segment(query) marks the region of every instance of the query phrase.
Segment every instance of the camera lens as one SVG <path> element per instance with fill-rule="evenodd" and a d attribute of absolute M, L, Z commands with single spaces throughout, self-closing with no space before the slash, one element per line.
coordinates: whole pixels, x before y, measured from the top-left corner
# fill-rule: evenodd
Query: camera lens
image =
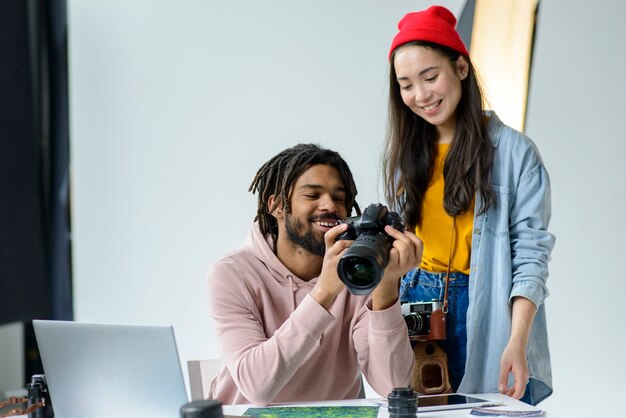
<path fill-rule="evenodd" d="M 417 394 L 411 387 L 403 387 L 399 388 L 394 388 L 392 392 L 388 396 L 388 410 L 390 418 L 412 418 L 417 416 Z"/>
<path fill-rule="evenodd" d="M 357 238 L 340 259 L 337 269 L 339 277 L 352 294 L 359 295 L 368 294 L 377 286 L 383 276 L 384 270 L 388 262 L 388 254 L 391 247 L 391 244 L 386 236 L 380 233 L 373 234 L 361 234 Z"/>
<path fill-rule="evenodd" d="M 421 316 L 417 314 L 412 313 L 404 315 L 404 318 L 408 329 L 409 335 L 419 335 L 423 328 L 423 321 Z"/>
<path fill-rule="evenodd" d="M 346 259 L 344 270 L 346 275 L 352 283 L 358 286 L 365 286 L 371 283 L 376 273 L 376 269 L 370 260 L 359 257 L 350 257 Z"/>
<path fill-rule="evenodd" d="M 212 400 L 199 400 L 190 402 L 183 405 L 180 409 L 180 418 L 224 418 L 221 401 Z"/>

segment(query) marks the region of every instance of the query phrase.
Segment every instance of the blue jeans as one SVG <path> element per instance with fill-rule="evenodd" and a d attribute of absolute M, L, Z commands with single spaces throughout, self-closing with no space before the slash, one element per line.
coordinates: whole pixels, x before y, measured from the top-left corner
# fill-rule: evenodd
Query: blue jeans
<path fill-rule="evenodd" d="M 452 391 L 456 392 L 464 375 L 465 370 L 467 338 L 466 323 L 468 304 L 469 276 L 462 273 L 454 272 L 450 274 L 450 282 L 448 290 L 448 303 L 449 309 L 446 319 L 446 332 L 447 340 L 437 341 L 448 357 L 448 370 Z M 436 300 L 442 302 L 444 298 L 446 273 L 435 273 L 418 269 L 414 269 L 406 274 L 402 279 L 400 289 L 400 299 L 401 303 L 408 302 L 429 301 Z M 531 396 L 531 381 L 528 382 L 524 396 L 520 400 L 534 406 Z"/>
<path fill-rule="evenodd" d="M 469 276 L 462 273 L 452 272 L 450 276 L 450 282 L 448 290 L 448 305 L 449 309 L 446 319 L 446 332 L 447 340 L 437 341 L 448 357 L 448 372 L 452 390 L 456 392 L 465 372 L 467 338 L 466 325 L 466 320 L 468 305 L 468 290 Z M 444 297 L 446 273 L 434 273 L 415 268 L 402 278 L 400 289 L 400 302 L 407 302 L 430 301 L 436 300 L 442 302 Z"/>

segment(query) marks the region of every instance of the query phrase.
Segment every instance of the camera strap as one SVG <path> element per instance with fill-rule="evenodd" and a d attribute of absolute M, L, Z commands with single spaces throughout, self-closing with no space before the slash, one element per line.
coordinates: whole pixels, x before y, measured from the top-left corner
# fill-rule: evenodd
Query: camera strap
<path fill-rule="evenodd" d="M 28 403 L 28 399 L 24 397 L 10 397 L 6 400 L 0 400 L 0 417 L 7 417 L 19 415 L 26 415 L 31 413 L 36 410 L 45 406 L 44 398 L 39 402 L 29 406 L 25 408 L 17 407 L 17 405 L 26 404 Z M 5 408 L 11 405 L 16 405 L 16 407 L 5 412 L 1 411 Z"/>
<path fill-rule="evenodd" d="M 451 265 L 454 243 L 455 232 L 456 220 L 456 216 L 454 216 L 453 219 L 451 235 L 450 243 L 449 258 L 447 265 L 447 269 L 445 281 L 444 294 L 442 306 L 442 312 L 445 316 L 448 312 L 448 295 L 450 276 Z"/>

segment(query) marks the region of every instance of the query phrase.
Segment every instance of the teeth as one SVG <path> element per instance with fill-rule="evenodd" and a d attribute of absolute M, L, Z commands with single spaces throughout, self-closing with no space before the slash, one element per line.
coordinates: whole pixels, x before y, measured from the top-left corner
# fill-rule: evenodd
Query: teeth
<path fill-rule="evenodd" d="M 439 101 L 433 104 L 428 106 L 424 106 L 423 109 L 426 111 L 430 111 L 436 108 L 441 102 L 442 101 Z"/>
<path fill-rule="evenodd" d="M 313 223 L 315 223 L 321 226 L 326 227 L 332 227 L 336 224 L 334 222 L 326 221 L 317 221 Z"/>

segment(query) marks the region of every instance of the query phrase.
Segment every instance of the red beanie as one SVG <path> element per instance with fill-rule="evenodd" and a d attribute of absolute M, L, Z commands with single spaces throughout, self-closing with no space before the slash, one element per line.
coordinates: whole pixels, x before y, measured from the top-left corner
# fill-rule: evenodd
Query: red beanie
<path fill-rule="evenodd" d="M 391 59 L 391 55 L 396 48 L 406 43 L 413 41 L 426 41 L 445 46 L 457 51 L 466 56 L 470 56 L 464 44 L 455 28 L 456 22 L 455 16 L 447 9 L 441 6 L 433 6 L 422 11 L 406 14 L 398 24 L 399 31 L 394 38 L 392 42 L 389 54 L 389 59 Z"/>

